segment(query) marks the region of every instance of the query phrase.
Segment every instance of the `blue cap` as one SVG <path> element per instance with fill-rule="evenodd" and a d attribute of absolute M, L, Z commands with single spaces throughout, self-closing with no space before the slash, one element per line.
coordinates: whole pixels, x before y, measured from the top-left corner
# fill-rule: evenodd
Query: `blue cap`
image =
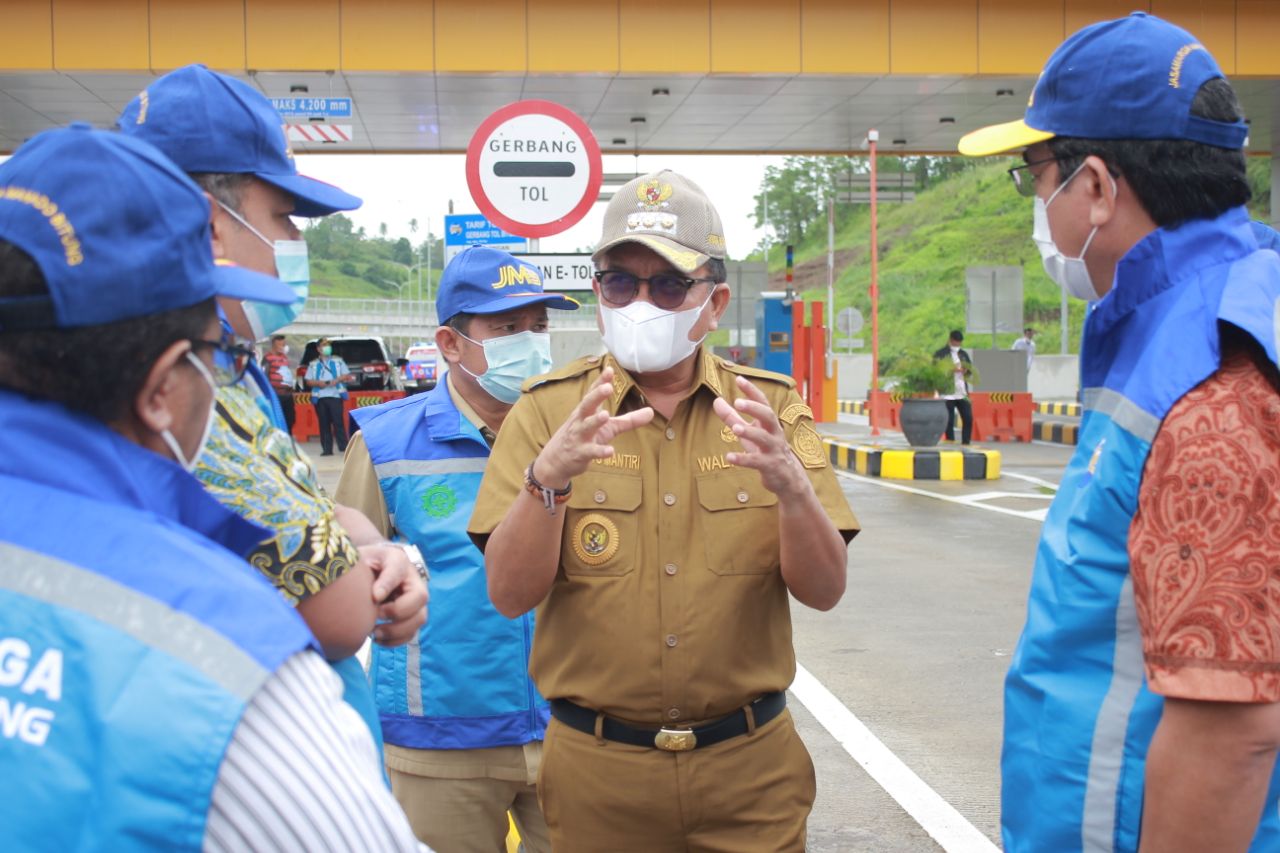
<path fill-rule="evenodd" d="M 32 257 L 46 281 L 50 296 L 0 299 L 0 331 L 94 326 L 189 307 L 218 295 L 287 305 L 297 299 L 292 288 L 277 279 L 231 265 L 215 264 L 212 252 L 209 203 L 201 190 L 163 155 L 148 144 L 81 123 L 36 135 L 0 166 L 0 237 Z"/>
<path fill-rule="evenodd" d="M 1225 76 L 1208 50 L 1187 31 L 1146 13 L 1136 12 L 1125 18 L 1094 24 L 1075 33 L 1054 51 L 1034 88 L 1024 119 L 983 128 L 966 135 L 959 143 L 959 153 L 974 156 L 1003 153 L 1058 136 L 1092 139 L 1156 139 L 1187 140 L 1228 149 L 1242 149 L 1249 130 L 1244 121 L 1220 122 L 1191 115 L 1191 104 L 1204 82 Z"/>
<path fill-rule="evenodd" d="M 250 174 L 294 197 L 296 216 L 315 217 L 360 207 L 362 200 L 329 184 L 298 174 L 293 153 L 286 137 L 283 120 L 266 97 L 240 80 L 210 70 L 202 65 L 188 65 L 163 76 L 128 103 L 116 124 L 124 133 L 143 138 L 164 152 L 186 173 Z"/>
<path fill-rule="evenodd" d="M 543 292 L 541 272 L 534 265 L 518 259 L 506 252 L 486 246 L 470 246 L 454 257 L 446 267 L 440 280 L 436 304 L 439 324 L 443 324 L 459 313 L 480 314 L 494 314 L 515 310 L 531 304 L 545 303 L 550 308 L 573 310 L 580 306 L 576 300 L 559 294 Z"/>

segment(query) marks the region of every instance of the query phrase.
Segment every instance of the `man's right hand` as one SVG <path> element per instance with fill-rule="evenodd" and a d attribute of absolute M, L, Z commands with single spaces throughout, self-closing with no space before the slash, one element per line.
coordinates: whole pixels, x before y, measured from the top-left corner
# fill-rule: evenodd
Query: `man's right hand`
<path fill-rule="evenodd" d="M 654 411 L 650 406 L 613 417 L 602 407 L 613 395 L 613 368 L 606 367 L 580 403 L 542 449 L 533 465 L 533 474 L 537 481 L 550 488 L 561 489 L 566 487 L 572 478 L 585 472 L 593 460 L 611 457 L 615 452 L 610 442 L 618 435 L 649 423 L 653 419 Z"/>

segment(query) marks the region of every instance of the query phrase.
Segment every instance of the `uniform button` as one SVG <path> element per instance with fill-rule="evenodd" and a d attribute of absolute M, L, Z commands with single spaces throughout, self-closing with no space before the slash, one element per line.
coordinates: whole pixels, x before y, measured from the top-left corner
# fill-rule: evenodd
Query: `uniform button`
<path fill-rule="evenodd" d="M 670 708 L 667 713 L 668 718 L 674 720 L 679 719 L 681 715 L 681 711 L 677 708 Z"/>
<path fill-rule="evenodd" d="M 674 647 L 678 644 L 678 640 L 675 634 L 669 634 L 666 638 L 666 643 L 668 647 Z"/>
<path fill-rule="evenodd" d="M 736 496 L 739 503 L 746 503 L 749 499 L 749 494 L 745 491 L 739 491 Z"/>
<path fill-rule="evenodd" d="M 672 428 L 668 427 L 665 432 L 665 435 L 668 440 L 674 440 L 676 435 L 675 430 Z"/>
<path fill-rule="evenodd" d="M 604 490 L 597 490 L 594 494 L 593 498 L 596 503 L 602 503 L 606 501 L 607 496 Z"/>
<path fill-rule="evenodd" d="M 669 563 L 665 565 L 664 570 L 667 575 L 672 576 L 676 574 L 678 570 L 676 565 L 673 563 Z"/>
<path fill-rule="evenodd" d="M 673 506 L 676 502 L 676 496 L 671 493 L 666 493 L 663 498 L 664 503 L 668 506 Z"/>
<path fill-rule="evenodd" d="M 600 357 L 595 355 L 587 357 L 587 363 L 594 364 L 600 361 Z"/>

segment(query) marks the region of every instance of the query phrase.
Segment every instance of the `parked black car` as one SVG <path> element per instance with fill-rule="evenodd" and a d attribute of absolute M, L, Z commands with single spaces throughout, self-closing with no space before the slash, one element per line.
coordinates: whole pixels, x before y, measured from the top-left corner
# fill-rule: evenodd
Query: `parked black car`
<path fill-rule="evenodd" d="M 329 337 L 334 355 L 341 358 L 358 378 L 350 390 L 376 390 L 381 391 L 402 390 L 401 376 L 395 361 L 391 357 L 384 342 L 378 337 Z M 318 338 L 306 343 L 297 374 L 297 384 L 300 389 L 305 390 L 305 373 L 311 362 L 318 358 L 317 347 Z"/>

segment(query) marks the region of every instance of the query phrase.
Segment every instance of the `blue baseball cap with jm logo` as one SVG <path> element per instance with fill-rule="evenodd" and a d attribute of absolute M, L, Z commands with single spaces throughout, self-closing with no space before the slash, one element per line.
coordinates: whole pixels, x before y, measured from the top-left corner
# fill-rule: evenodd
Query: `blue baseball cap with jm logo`
<path fill-rule="evenodd" d="M 49 294 L 0 299 L 0 330 L 13 331 L 95 326 L 189 307 L 219 295 L 286 305 L 297 299 L 292 287 L 275 278 L 213 260 L 209 202 L 195 183 L 155 148 L 139 140 L 78 124 L 34 136 L 0 167 L 0 240 L 14 245 L 32 259 L 44 277 Z"/>
<path fill-rule="evenodd" d="M 330 184 L 299 174 L 281 117 L 265 96 L 241 81 L 197 64 L 180 68 L 156 80 L 127 105 L 116 124 L 123 133 L 143 139 L 157 147 L 188 174 L 203 173 L 249 174 L 290 194 L 295 202 L 295 216 L 314 217 L 359 208 L 363 201 Z"/>
<path fill-rule="evenodd" d="M 1154 16 L 1136 11 L 1128 17 L 1094 24 L 1072 35 L 1052 54 L 1036 84 L 1023 119 L 983 128 L 963 136 L 958 145 L 961 154 L 979 156 L 1009 152 L 1058 136 L 1092 139 L 1156 139 L 1187 140 L 1228 149 L 1242 148 L 1249 130 L 1245 121 L 1219 122 L 1192 115 L 1191 105 L 1203 83 L 1225 76 L 1208 50 L 1189 32 Z"/>
<path fill-rule="evenodd" d="M 458 314 L 495 314 L 515 310 L 531 304 L 545 303 L 549 308 L 572 310 L 580 307 L 577 301 L 564 295 L 544 292 L 541 274 L 537 267 L 504 251 L 485 246 L 476 245 L 464 249 L 449 262 L 441 276 L 436 304 L 439 324 L 443 324 Z"/>

